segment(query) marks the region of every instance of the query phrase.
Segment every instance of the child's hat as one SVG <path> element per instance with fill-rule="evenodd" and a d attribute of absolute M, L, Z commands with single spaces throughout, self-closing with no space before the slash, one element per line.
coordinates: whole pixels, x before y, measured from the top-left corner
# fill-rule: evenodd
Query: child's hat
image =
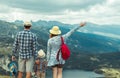
<path fill-rule="evenodd" d="M 38 52 L 38 57 L 43 58 L 45 57 L 45 53 L 41 48 Z"/>

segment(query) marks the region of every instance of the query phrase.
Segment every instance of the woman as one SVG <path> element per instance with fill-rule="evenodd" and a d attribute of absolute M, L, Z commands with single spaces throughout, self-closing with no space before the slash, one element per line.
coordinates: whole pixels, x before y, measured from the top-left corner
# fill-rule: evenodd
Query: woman
<path fill-rule="evenodd" d="M 58 26 L 53 26 L 53 28 L 49 31 L 50 33 L 50 39 L 48 40 L 47 49 L 47 58 L 48 64 L 46 65 L 52 67 L 53 73 L 53 78 L 62 78 L 62 72 L 63 66 L 65 63 L 65 59 L 64 61 L 61 57 L 61 53 L 60 56 L 59 60 L 58 62 L 56 58 L 59 48 L 60 50 L 61 40 L 61 35 L 60 37 L 61 32 L 62 31 L 60 31 Z M 78 26 L 74 28 L 67 33 L 63 35 L 62 36 L 64 40 L 65 42 L 69 36 L 74 32 L 81 27 L 82 27 L 86 24 L 85 23 L 81 23 L 80 26 Z"/>

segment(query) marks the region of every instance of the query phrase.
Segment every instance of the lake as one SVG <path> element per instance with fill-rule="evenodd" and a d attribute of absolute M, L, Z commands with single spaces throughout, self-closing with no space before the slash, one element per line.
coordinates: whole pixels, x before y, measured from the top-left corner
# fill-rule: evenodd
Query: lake
<path fill-rule="evenodd" d="M 91 78 L 104 77 L 104 75 L 98 74 L 94 73 L 96 72 L 89 71 L 75 70 L 64 70 L 63 73 L 63 78 Z M 52 78 L 52 71 L 48 74 L 47 72 L 47 78 Z"/>

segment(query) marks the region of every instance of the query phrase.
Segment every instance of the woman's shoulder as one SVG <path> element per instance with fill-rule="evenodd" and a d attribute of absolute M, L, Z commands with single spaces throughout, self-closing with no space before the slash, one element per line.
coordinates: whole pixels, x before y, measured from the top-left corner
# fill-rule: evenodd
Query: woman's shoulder
<path fill-rule="evenodd" d="M 60 36 L 56 36 L 51 38 L 50 37 L 49 41 L 56 40 L 57 40 L 61 37 Z"/>
<path fill-rule="evenodd" d="M 52 43 L 60 41 L 60 36 L 56 36 L 51 38 L 48 40 L 48 43 Z"/>

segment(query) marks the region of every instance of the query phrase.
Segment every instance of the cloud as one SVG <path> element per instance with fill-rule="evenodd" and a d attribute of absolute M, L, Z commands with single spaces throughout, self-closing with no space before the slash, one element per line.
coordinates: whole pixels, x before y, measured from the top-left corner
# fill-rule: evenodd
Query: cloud
<path fill-rule="evenodd" d="M 118 0 L 23 0 L 25 1 L 19 0 L 1 0 L 0 5 L 1 9 L 0 7 L 0 17 L 1 19 L 5 19 L 10 21 L 18 19 L 23 20 L 41 20 L 39 19 L 46 20 L 54 20 L 59 21 L 65 23 L 69 23 L 73 24 L 78 23 L 81 21 L 85 21 L 100 24 L 120 24 L 119 20 L 120 18 L 120 1 Z"/>
<path fill-rule="evenodd" d="M 2 0 L 1 3 L 1 4 L 8 5 L 9 7 L 22 9 L 30 12 L 37 12 L 49 14 L 47 13 L 51 14 L 52 13 L 57 13 L 61 12 L 60 13 L 65 10 L 78 11 L 81 9 L 84 9 L 89 7 L 90 6 L 97 5 L 95 4 L 100 4 L 105 0 L 91 0 L 93 1 L 89 0 L 75 0 L 71 1 L 67 0 L 46 0 L 48 1 L 44 0 L 23 0 L 25 1 L 19 0 L 11 0 L 13 1 L 9 0 Z"/>
<path fill-rule="evenodd" d="M 120 18 L 120 9 L 118 8 L 120 8 L 119 4 L 120 6 L 120 1 L 116 0 L 108 0 L 102 4 L 98 4 L 91 7 L 90 6 L 88 10 L 83 10 L 83 11 L 82 15 L 81 12 L 80 11 L 80 15 L 81 15 L 85 16 L 89 18 L 87 20 L 95 23 L 104 24 L 120 24 L 119 20 Z"/>
<path fill-rule="evenodd" d="M 7 13 L 11 11 L 9 10 L 11 10 L 8 6 L 4 5 L 1 4 L 0 7 L 0 13 Z"/>

